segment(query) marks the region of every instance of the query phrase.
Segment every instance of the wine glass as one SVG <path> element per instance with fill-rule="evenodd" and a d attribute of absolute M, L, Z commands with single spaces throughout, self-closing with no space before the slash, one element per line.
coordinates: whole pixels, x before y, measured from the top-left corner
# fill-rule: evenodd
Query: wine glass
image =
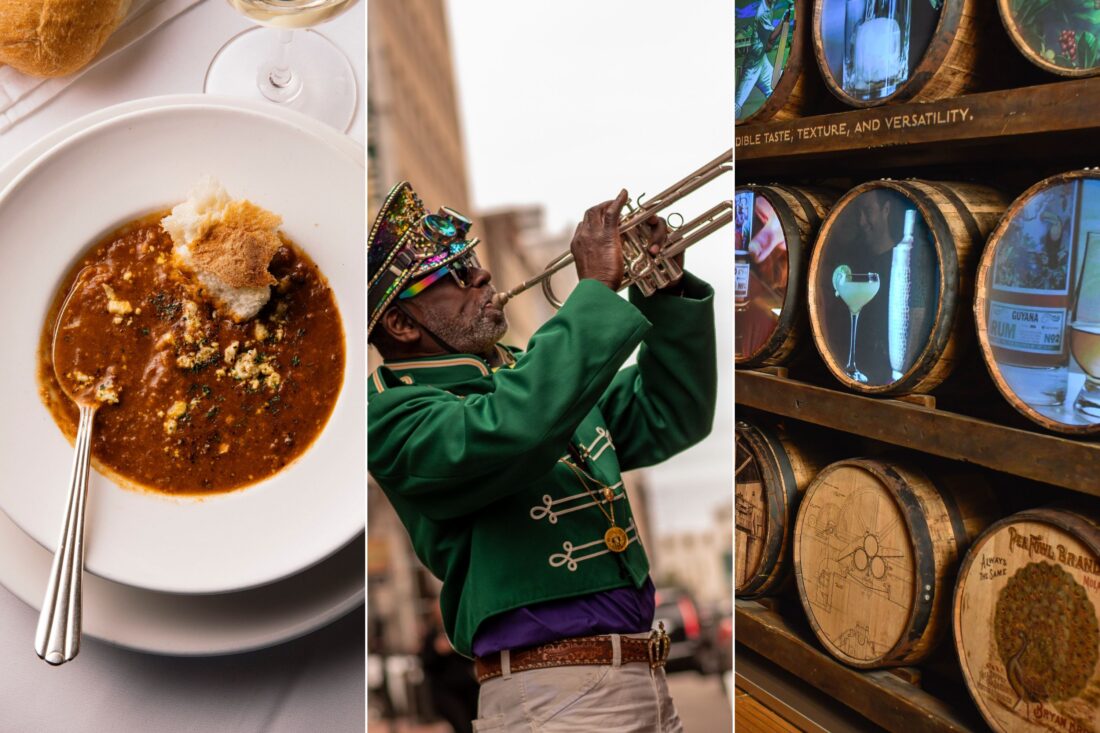
<path fill-rule="evenodd" d="M 220 49 L 208 69 L 203 90 L 210 94 L 261 99 L 303 112 L 344 132 L 349 128 L 355 114 L 358 98 L 355 75 L 349 59 L 335 44 L 314 30 L 302 30 L 334 18 L 352 7 L 358 0 L 227 0 L 233 8 L 264 27 L 250 29 L 235 36 Z"/>
<path fill-rule="evenodd" d="M 877 295 L 880 287 L 880 279 L 878 273 L 851 273 L 845 268 L 838 268 L 837 274 L 834 278 L 835 293 L 848 307 L 851 318 L 850 350 L 845 371 L 848 376 L 855 381 L 866 384 L 869 380 L 867 376 L 860 372 L 855 362 L 857 328 L 859 315 L 863 307 Z"/>
<path fill-rule="evenodd" d="M 1077 414 L 1093 422 L 1100 418 L 1100 232 L 1088 232 L 1086 239 L 1085 256 L 1078 284 L 1069 336 L 1071 353 L 1085 375 L 1085 381 L 1074 402 L 1074 409 Z"/>

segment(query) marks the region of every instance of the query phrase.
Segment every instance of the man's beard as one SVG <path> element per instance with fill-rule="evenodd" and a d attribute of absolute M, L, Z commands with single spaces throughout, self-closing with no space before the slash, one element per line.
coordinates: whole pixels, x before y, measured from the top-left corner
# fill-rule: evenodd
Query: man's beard
<path fill-rule="evenodd" d="M 479 355 L 488 354 L 507 330 L 508 326 L 507 320 L 503 313 L 482 308 L 470 322 L 465 322 L 456 314 L 448 312 L 427 312 L 423 314 L 423 323 L 441 339 L 459 352 Z"/>

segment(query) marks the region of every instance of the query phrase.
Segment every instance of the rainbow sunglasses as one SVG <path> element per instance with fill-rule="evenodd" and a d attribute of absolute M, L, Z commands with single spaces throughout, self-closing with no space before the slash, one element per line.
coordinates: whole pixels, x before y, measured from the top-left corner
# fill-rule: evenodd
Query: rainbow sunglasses
<path fill-rule="evenodd" d="M 417 296 L 433 284 L 449 274 L 459 287 L 465 289 L 472 286 L 474 274 L 473 270 L 482 268 L 475 253 L 471 249 L 444 266 L 415 281 L 398 295 L 398 299 L 407 299 Z"/>

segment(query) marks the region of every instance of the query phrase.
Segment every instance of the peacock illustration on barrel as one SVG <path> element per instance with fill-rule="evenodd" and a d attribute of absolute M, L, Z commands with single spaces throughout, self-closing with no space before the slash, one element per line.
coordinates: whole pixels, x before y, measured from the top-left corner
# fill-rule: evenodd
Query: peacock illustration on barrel
<path fill-rule="evenodd" d="M 967 685 L 984 718 L 994 730 L 1006 733 L 1038 733 L 1050 731 L 1090 731 L 1100 729 L 1100 623 L 1097 610 L 1100 596 L 1100 525 L 1092 511 L 1062 507 L 1029 509 L 994 523 L 974 542 L 959 571 L 953 601 L 953 623 L 956 648 Z"/>

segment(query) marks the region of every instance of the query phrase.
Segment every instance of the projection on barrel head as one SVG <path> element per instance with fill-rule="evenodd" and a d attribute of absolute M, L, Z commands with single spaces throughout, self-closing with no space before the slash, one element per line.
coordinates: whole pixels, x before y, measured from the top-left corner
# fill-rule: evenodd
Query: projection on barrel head
<path fill-rule="evenodd" d="M 739 591 L 758 570 L 761 562 L 767 530 L 767 499 L 765 495 L 764 479 L 757 460 L 739 434 L 736 440 L 736 465 L 735 480 L 736 502 L 736 535 L 735 588 Z"/>
<path fill-rule="evenodd" d="M 1100 5 L 1093 0 L 999 0 L 1001 18 L 1017 46 L 1036 64 L 1053 72 L 1073 76 L 1086 75 L 1100 71 Z"/>
<path fill-rule="evenodd" d="M 979 286 L 985 296 L 983 340 L 1001 388 L 1039 416 L 1062 426 L 1100 425 L 1100 180 L 1078 178 L 1043 187 L 1012 206 L 1000 234 L 991 238 L 992 262 Z"/>
<path fill-rule="evenodd" d="M 776 329 L 786 296 L 789 264 L 786 235 L 775 209 L 765 196 L 750 190 L 737 190 L 735 197 L 735 324 L 736 357 L 751 356 L 766 345 Z"/>
<path fill-rule="evenodd" d="M 888 98 L 905 84 L 925 53 L 934 34 L 944 0 L 822 0 L 819 30 L 829 74 L 845 93 L 856 100 L 865 101 Z"/>
<path fill-rule="evenodd" d="M 914 365 L 929 340 L 939 302 L 940 272 L 932 235 L 912 200 L 891 188 L 870 189 L 844 204 L 820 246 L 815 299 L 817 323 L 834 363 L 854 382 L 876 386 L 888 385 L 901 379 Z"/>
<path fill-rule="evenodd" d="M 794 38 L 795 22 L 802 20 L 795 17 L 794 0 L 736 0 L 735 80 L 735 119 L 738 123 L 756 113 L 773 93 L 786 67 Z"/>

